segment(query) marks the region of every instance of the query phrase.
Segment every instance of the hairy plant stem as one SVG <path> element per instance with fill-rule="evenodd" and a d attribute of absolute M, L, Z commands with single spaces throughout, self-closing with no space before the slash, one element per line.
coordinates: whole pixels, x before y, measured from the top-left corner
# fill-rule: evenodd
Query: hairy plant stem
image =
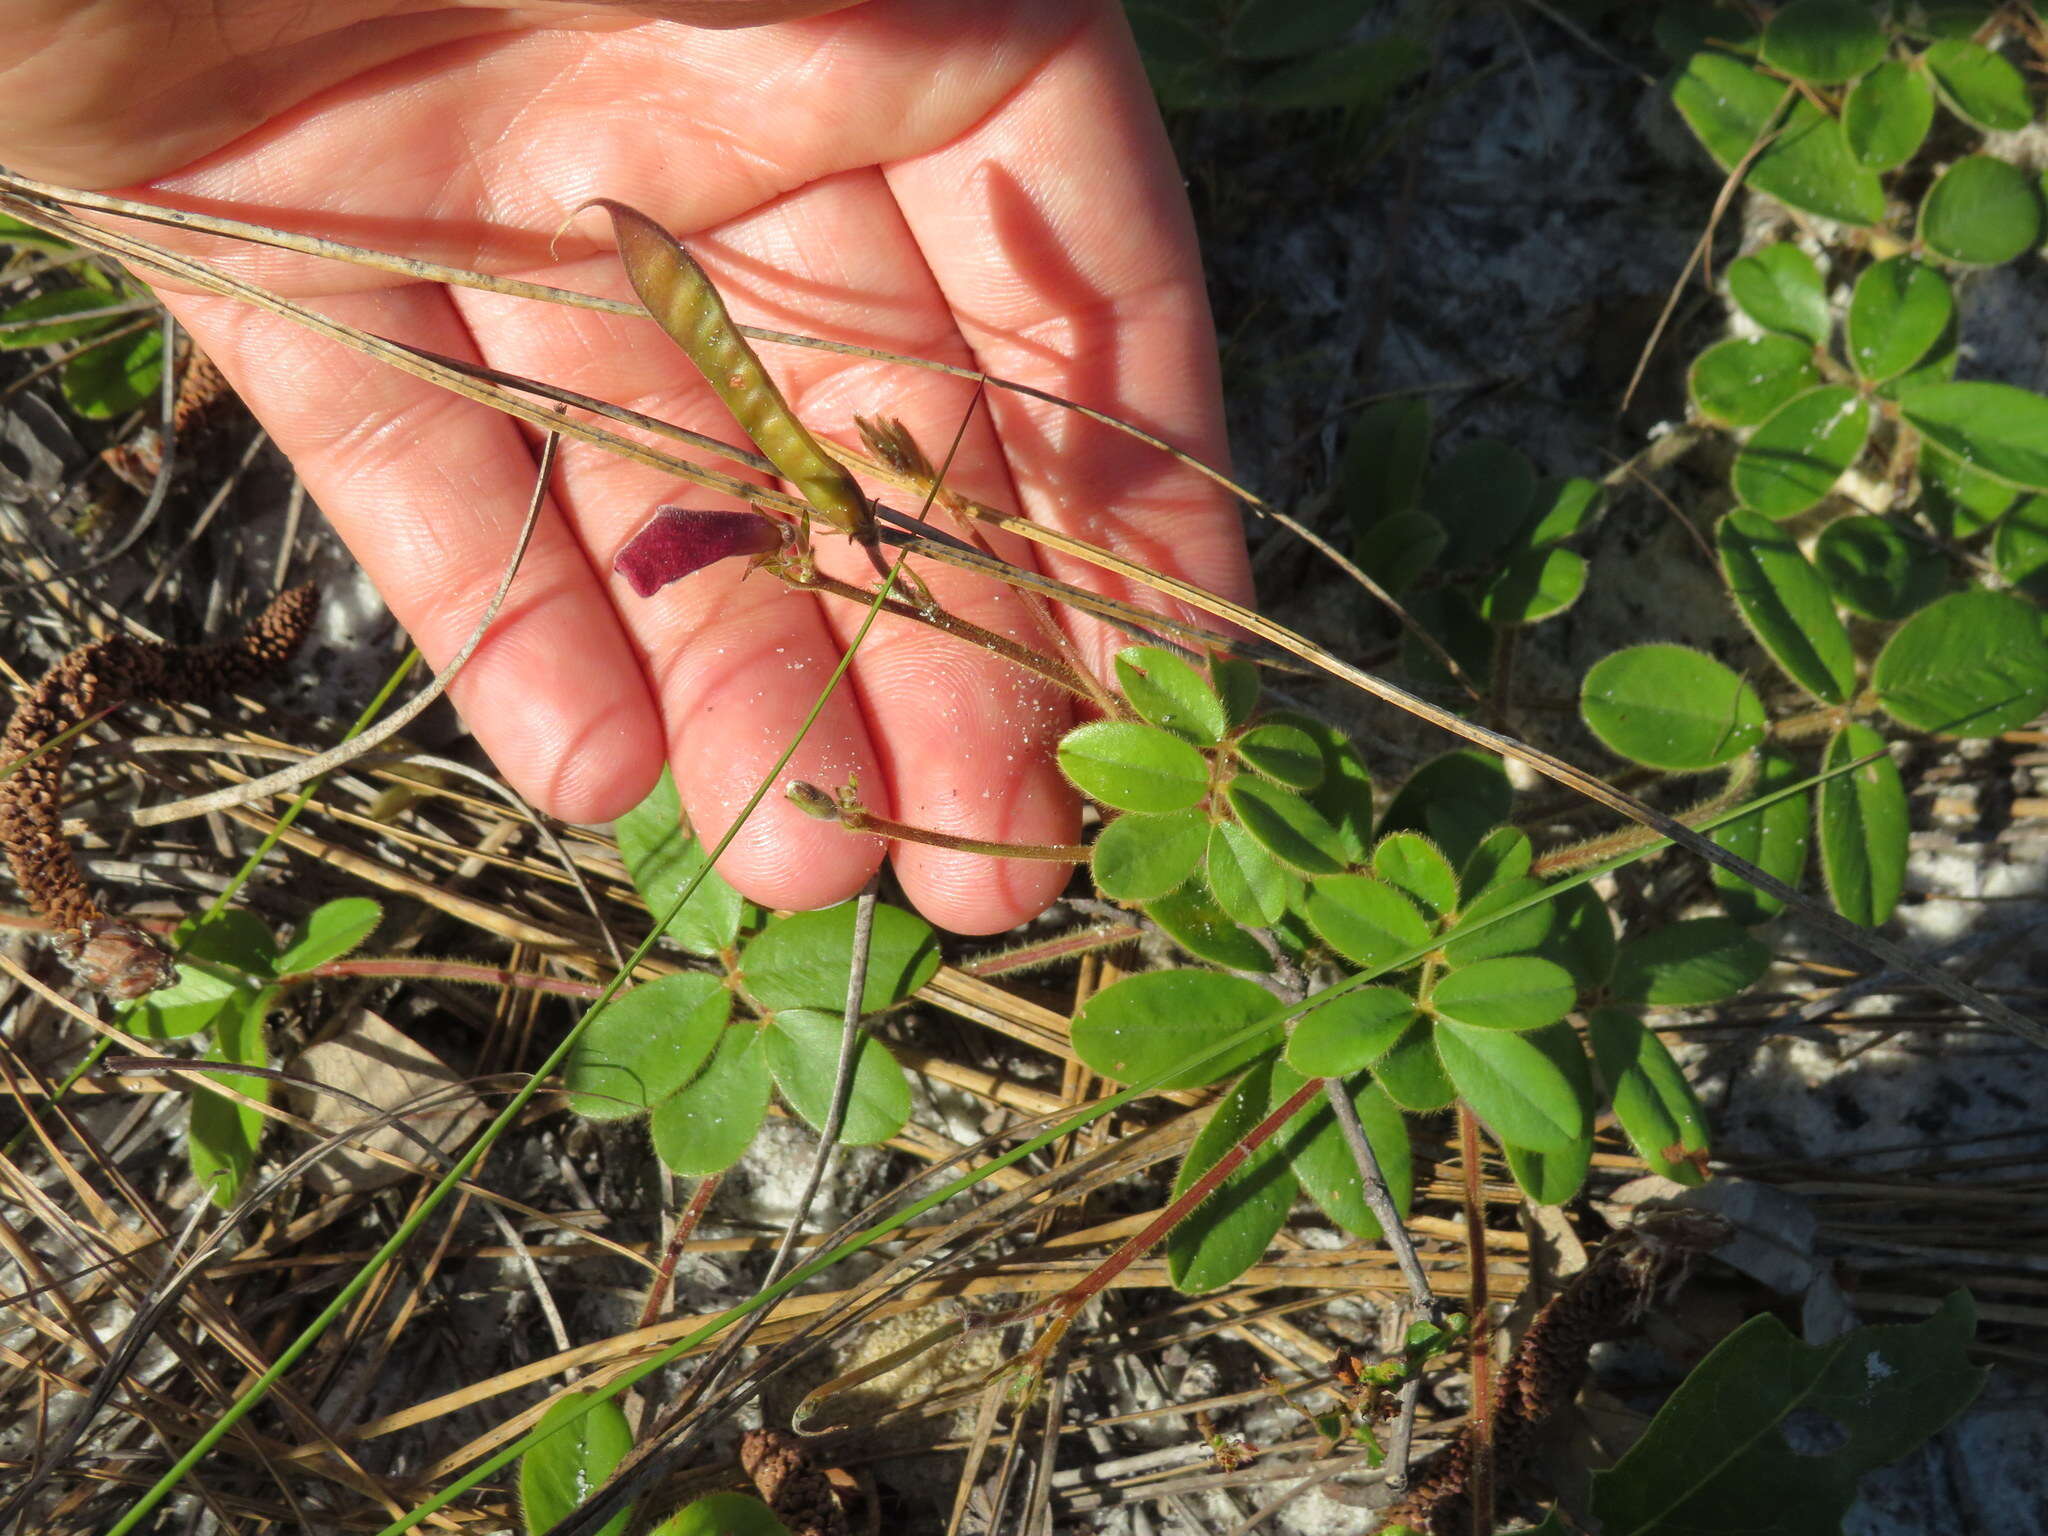
<path fill-rule="evenodd" d="M 722 1180 L 723 1175 L 715 1173 L 700 1180 L 689 1202 L 675 1224 L 645 1298 L 638 1325 L 641 1330 L 653 1326 L 670 1304 L 674 1273 L 682 1250 L 700 1223 L 703 1215 Z"/>
<path fill-rule="evenodd" d="M 1660 835 L 1641 825 L 1632 824 L 1615 832 L 1551 850 L 1533 860 L 1530 872 L 1538 878 L 1547 878 L 1581 869 L 1659 842 Z M 1760 755 L 1749 751 L 1730 764 L 1723 788 L 1679 813 L 1676 819 L 1685 826 L 1696 826 L 1736 807 L 1755 782 L 1760 770 Z"/>
<path fill-rule="evenodd" d="M 1489 1300 L 1485 1235 L 1485 1201 L 1478 1121 L 1462 1100 L 1457 1107 L 1465 1223 L 1470 1275 L 1468 1306 L 1471 1318 L 1470 1347 L 1472 1454 L 1470 1490 L 1473 1536 L 1488 1536 L 1493 1528 L 1493 1448 L 1490 1430 L 1492 1407 L 1491 1327 L 1488 1315 Z"/>

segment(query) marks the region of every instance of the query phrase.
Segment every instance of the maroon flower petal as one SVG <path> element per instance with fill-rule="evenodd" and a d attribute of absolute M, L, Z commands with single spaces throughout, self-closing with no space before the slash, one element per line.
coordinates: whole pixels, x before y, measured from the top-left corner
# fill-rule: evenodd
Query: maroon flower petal
<path fill-rule="evenodd" d="M 754 512 L 693 510 L 664 505 L 629 540 L 616 555 L 613 567 L 643 599 L 669 584 L 724 558 L 772 553 L 782 546 L 783 535 L 779 524 Z"/>

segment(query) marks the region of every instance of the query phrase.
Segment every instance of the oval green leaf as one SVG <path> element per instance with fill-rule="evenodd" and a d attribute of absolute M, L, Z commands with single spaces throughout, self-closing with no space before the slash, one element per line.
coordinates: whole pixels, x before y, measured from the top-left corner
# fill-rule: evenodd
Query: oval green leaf
<path fill-rule="evenodd" d="M 1325 1095 L 1290 1119 L 1275 1137 L 1300 1187 L 1338 1226 L 1365 1242 L 1376 1241 L 1383 1233 L 1363 1196 L 1363 1180 L 1357 1161 Z M 1405 1217 L 1410 1209 L 1413 1187 L 1412 1156 L 1405 1122 L 1399 1109 L 1369 1075 L 1360 1073 L 1343 1084 L 1397 1211 Z M 1272 1067 L 1269 1094 L 1272 1108 L 1278 1109 L 1307 1079 L 1282 1063 Z"/>
<path fill-rule="evenodd" d="M 1954 296 L 1948 281 L 1938 272 L 1907 256 L 1896 256 L 1872 265 L 1856 280 L 1848 311 L 1846 329 L 1849 359 L 1863 379 L 1880 383 L 1905 372 L 1925 358 L 1942 338 L 1955 316 Z"/>
<path fill-rule="evenodd" d="M 1202 879 L 1196 878 L 1180 890 L 1145 905 L 1143 909 L 1178 945 L 1197 957 L 1234 970 L 1260 972 L 1273 970 L 1274 959 L 1252 934 L 1230 918 L 1218 904 Z"/>
<path fill-rule="evenodd" d="M 1210 664 L 1211 684 L 1224 704 L 1227 727 L 1234 730 L 1252 719 L 1263 691 L 1257 666 L 1249 661 L 1222 656 L 1212 656 Z"/>
<path fill-rule="evenodd" d="M 110 420 L 130 412 L 159 395 L 162 376 L 162 328 L 156 327 L 100 345 L 91 345 L 64 365 L 59 377 L 61 392 L 72 413 L 89 420 Z"/>
<path fill-rule="evenodd" d="M 1170 1089 L 1200 1086 L 1222 1078 L 1278 1043 L 1281 1037 L 1277 1023 L 1226 1053 L 1190 1066 L 1182 1064 L 1225 1037 L 1276 1012 L 1274 996 L 1247 979 L 1194 970 L 1149 972 L 1119 980 L 1095 995 L 1075 1017 L 1072 1027 L 1073 1050 L 1088 1067 L 1106 1077 L 1126 1083 L 1168 1074 L 1156 1087 Z"/>
<path fill-rule="evenodd" d="M 1721 846 L 1796 889 L 1805 870 L 1810 839 L 1811 814 L 1808 795 L 1796 794 L 1780 799 L 1715 828 L 1709 836 Z M 1763 922 L 1783 910 L 1784 902 L 1755 888 L 1740 877 L 1716 866 L 1710 875 L 1728 917 L 1749 927 Z M 1765 748 L 1753 792 L 1754 796 L 1778 790 L 1804 777 L 1794 760 L 1773 748 Z"/>
<path fill-rule="evenodd" d="M 795 1009 L 781 1011 L 760 1039 L 766 1062 L 783 1097 L 814 1129 L 823 1130 L 831 1108 L 843 1030 L 843 1016 L 817 1010 Z M 909 1119 L 910 1089 L 902 1068 L 882 1042 L 863 1032 L 855 1057 L 854 1077 L 839 1140 L 846 1145 L 875 1145 L 896 1134 Z"/>
<path fill-rule="evenodd" d="M 1210 835 L 1210 823 L 1199 807 L 1163 815 L 1127 813 L 1106 826 L 1094 845 L 1091 872 L 1100 895 L 1116 901 L 1148 901 L 1169 894 L 1184 884 L 1200 862 Z"/>
<path fill-rule="evenodd" d="M 146 1039 L 159 1040 L 183 1037 L 204 1029 L 235 1000 L 250 998 L 273 973 L 275 944 L 269 928 L 251 912 L 234 907 L 202 925 L 180 924 L 172 943 L 178 958 L 174 983 L 120 1009 L 122 1027 Z"/>
<path fill-rule="evenodd" d="M 1908 162 L 1924 141 L 1933 118 L 1934 94 L 1926 78 L 1917 69 L 1897 60 L 1884 60 L 1855 84 L 1844 102 L 1840 123 L 1851 157 L 1867 169 L 1882 172 Z"/>
<path fill-rule="evenodd" d="M 742 898 L 715 870 L 706 872 L 707 854 L 695 838 L 684 831 L 678 793 L 671 772 L 665 768 L 652 793 L 613 824 L 620 854 L 642 902 L 657 920 L 674 911 L 665 935 L 691 953 L 713 958 L 734 945 L 746 910 Z M 679 911 L 674 904 L 701 874 L 702 880 Z"/>
<path fill-rule="evenodd" d="M 1520 881 L 1531 873 L 1534 855 L 1533 845 L 1526 834 L 1511 826 L 1500 826 L 1491 831 L 1466 858 L 1460 876 L 1461 899 L 1470 903 L 1495 886 Z"/>
<path fill-rule="evenodd" d="M 1952 164 L 1928 191 L 1919 213 L 1918 232 L 1929 250 L 1955 263 L 1989 267 L 2013 260 L 2040 242 L 2042 230 L 2041 197 L 2030 177 L 2017 166 L 1991 155 L 1974 155 Z"/>
<path fill-rule="evenodd" d="M 1229 803 L 1242 827 L 1278 861 L 1307 875 L 1331 874 L 1345 867 L 1347 848 L 1335 827 L 1300 793 L 1241 774 L 1230 782 L 1226 792 Z"/>
<path fill-rule="evenodd" d="M 1416 1017 L 1416 1002 L 1407 994 L 1390 987 L 1373 986 L 1354 989 L 1306 1013 L 1293 1027 L 1286 1045 L 1285 1061 L 1297 1072 L 1310 1077 L 1340 1077 L 1364 1070 L 1391 1048 Z"/>
<path fill-rule="evenodd" d="M 1354 543 L 1355 563 L 1391 594 L 1401 595 L 1425 574 L 1437 567 L 1450 539 L 1442 525 L 1426 512 L 1410 509 L 1385 519 L 1358 536 Z"/>
<path fill-rule="evenodd" d="M 1438 1019 L 1483 1029 L 1518 1031 L 1541 1028 L 1562 1018 L 1575 1003 L 1576 987 L 1568 971 L 1549 961 L 1529 955 L 1484 959 L 1440 977 L 1427 1000 Z"/>
<path fill-rule="evenodd" d="M 1457 1092 L 1446 1073 L 1436 1047 L 1435 1021 L 1423 1018 L 1412 1023 L 1372 1067 L 1376 1078 L 1398 1104 L 1411 1111 L 1422 1113 L 1443 1109 L 1453 1102 Z"/>
<path fill-rule="evenodd" d="M 1582 687 L 1581 712 L 1590 729 L 1616 754 L 1636 762 L 1670 771 L 1693 772 L 1723 764 L 1760 744 L 1764 734 L 1764 710 L 1755 693 L 1730 669 L 1702 653 L 1674 644 L 1636 646 L 1609 655 L 1588 671 Z"/>
<path fill-rule="evenodd" d="M 1499 956 L 1518 954 L 1538 949 L 1550 934 L 1557 917 L 1549 901 L 1537 901 L 1507 916 L 1497 916 L 1540 894 L 1544 888 L 1538 880 L 1525 878 L 1495 882 L 1467 904 L 1441 948 L 1445 962 L 1452 967 L 1470 966 Z"/>
<path fill-rule="evenodd" d="M 700 1497 L 652 1530 L 649 1536 L 791 1536 L 791 1532 L 760 1499 L 733 1492 L 715 1492 Z"/>
<path fill-rule="evenodd" d="M 1428 463 L 1432 432 L 1430 407 L 1426 397 L 1415 395 L 1379 401 L 1362 410 L 1348 435 L 1333 498 L 1348 514 L 1354 532 L 1361 535 L 1392 517 L 1416 508 Z"/>
<path fill-rule="evenodd" d="M 1722 520 L 1716 539 L 1722 571 L 1739 609 L 1754 634 L 1786 673 L 1810 694 L 1826 704 L 1845 704 L 1856 687 L 1856 662 L 1849 635 L 1835 611 L 1829 589 L 1790 536 L 1772 522 L 1752 512 L 1737 510 Z"/>
<path fill-rule="evenodd" d="M 1827 341 L 1831 324 L 1823 279 L 1811 257 L 1790 242 L 1778 242 L 1739 259 L 1728 268 L 1727 280 L 1731 297 L 1765 331 L 1799 337 L 1818 347 Z"/>
<path fill-rule="evenodd" d="M 1511 625 L 1533 624 L 1562 612 L 1576 601 L 1585 587 L 1587 569 L 1585 558 L 1571 550 L 1554 548 L 1528 550 L 1510 560 L 1488 586 L 1480 602 L 1480 613 L 1490 622 Z"/>
<path fill-rule="evenodd" d="M 1235 741 L 1231 747 L 1238 758 L 1259 773 L 1291 788 L 1304 791 L 1316 788 L 1323 780 L 1324 766 L 1322 747 L 1314 737 L 1297 726 L 1282 722 L 1267 722 L 1253 728 Z"/>
<path fill-rule="evenodd" d="M 1406 895 L 1379 880 L 1363 875 L 1337 875 L 1313 881 L 1302 910 L 1309 924 L 1329 946 L 1361 969 L 1377 969 L 1429 944 L 1434 929 Z"/>
<path fill-rule="evenodd" d="M 1269 1138 L 1238 1166 L 1170 1232 L 1165 1243 L 1169 1277 L 1176 1288 L 1189 1293 L 1207 1292 L 1228 1284 L 1258 1261 L 1286 1218 L 1296 1187 L 1278 1138 Z M 1173 1195 L 1180 1196 L 1267 1116 L 1270 1091 L 1270 1063 L 1253 1066 L 1219 1103 L 1194 1140 L 1174 1184 Z"/>
<path fill-rule="evenodd" d="M 1990 736 L 2028 723 L 2048 701 L 2048 641 L 2044 641 L 2038 608 L 2013 594 L 1971 590 L 1944 597 L 1915 614 L 1893 635 L 1873 667 L 1872 686 L 1883 709 L 1904 725 L 1927 732 L 1964 737 Z"/>
<path fill-rule="evenodd" d="M 1823 768 L 1834 769 L 1867 756 L 1872 759 L 1847 773 L 1827 779 L 1819 786 L 1817 816 L 1824 877 L 1838 911 L 1851 921 L 1874 928 L 1888 919 L 1903 891 L 1909 829 L 1907 796 L 1896 764 L 1884 750 L 1884 740 L 1868 726 L 1853 722 L 1834 735 L 1823 760 Z"/>
<path fill-rule="evenodd" d="M 1576 1196 L 1584 1183 L 1591 1161 L 1595 1112 L 1595 1094 L 1591 1068 L 1576 1031 L 1566 1022 L 1529 1032 L 1523 1038 L 1543 1051 L 1573 1084 L 1581 1115 L 1579 1134 L 1565 1150 L 1541 1152 L 1504 1142 L 1501 1148 L 1515 1182 L 1531 1200 L 1540 1205 L 1562 1205 Z"/>
<path fill-rule="evenodd" d="M 1431 840 L 1411 830 L 1389 833 L 1375 849 L 1371 860 L 1374 873 L 1382 880 L 1413 897 L 1427 911 L 1444 917 L 1457 909 L 1460 891 L 1458 874 L 1441 850 Z"/>
<path fill-rule="evenodd" d="M 1300 877 L 1278 865 L 1240 825 L 1225 821 L 1209 828 L 1205 872 L 1210 892 L 1225 914 L 1236 922 L 1252 928 L 1269 927 L 1278 921 L 1301 890 Z"/>
<path fill-rule="evenodd" d="M 725 1171 L 745 1153 L 765 1117 L 772 1083 L 760 1032 L 747 1024 L 728 1028 L 703 1072 L 687 1086 L 658 1104 L 649 1119 L 650 1136 L 658 1158 L 674 1173 L 695 1178 Z"/>
<path fill-rule="evenodd" d="M 1422 494 L 1422 510 L 1433 515 L 1447 533 L 1452 558 L 1459 567 L 1485 567 L 1528 525 L 1533 512 L 1537 478 L 1533 465 L 1522 451 L 1501 440 L 1482 438 L 1465 443 L 1449 455 L 1429 477 Z"/>
<path fill-rule="evenodd" d="M 540 1536 L 567 1518 L 607 1480 L 633 1446 L 633 1435 L 625 1414 L 614 1400 L 594 1401 L 593 1390 L 567 1392 L 551 1403 L 535 1427 L 545 1435 L 520 1459 L 518 1477 L 522 1527 L 527 1536 Z M 621 1536 L 632 1516 L 626 1509 L 600 1527 L 598 1536 Z"/>
<path fill-rule="evenodd" d="M 1591 886 L 1577 886 L 1555 894 L 1549 905 L 1554 917 L 1551 930 L 1537 949 L 1540 954 L 1565 968 L 1574 978 L 1582 993 L 1604 988 L 1611 977 L 1618 948 L 1612 917 L 1605 903 Z"/>
<path fill-rule="evenodd" d="M 1267 718 L 1273 722 L 1294 725 L 1315 739 L 1322 751 L 1323 773 L 1317 788 L 1307 792 L 1308 800 L 1336 831 L 1346 864 L 1362 861 L 1372 845 L 1374 803 L 1371 776 L 1355 746 L 1340 729 L 1309 716 L 1291 712 L 1276 712 Z"/>
<path fill-rule="evenodd" d="M 1864 74 L 1884 59 L 1888 40 L 1866 0 L 1792 0 L 1769 18 L 1759 48 L 1759 57 L 1775 68 L 1816 85 L 1838 85 Z"/>
<path fill-rule="evenodd" d="M 1696 1160 L 1704 1157 L 1709 1145 L 1704 1113 L 1684 1074 L 1657 1035 L 1645 1028 L 1635 1015 L 1619 1007 L 1595 1009 L 1588 1018 L 1588 1031 L 1602 1078 L 1606 1083 L 1617 1120 L 1647 1165 L 1663 1177 L 1693 1187 L 1705 1181 Z"/>
<path fill-rule="evenodd" d="M 1104 804 L 1122 810 L 1161 813 L 1185 809 L 1199 803 L 1209 790 L 1209 765 L 1204 756 L 1186 741 L 1157 727 L 1136 722 L 1102 721 L 1081 726 L 1064 737 L 1057 750 L 1061 769 L 1081 791 Z"/>
<path fill-rule="evenodd" d="M 1870 410 L 1867 402 L 1848 386 L 1830 385 L 1809 390 L 1782 405 L 1758 427 L 1739 452 L 1730 477 L 1733 488 L 1742 503 L 1775 520 L 1794 516 L 1818 504 L 1862 452 L 1870 431 Z"/>
<path fill-rule="evenodd" d="M 1938 596 L 1946 574 L 1946 562 L 1938 552 L 1907 536 L 1882 517 L 1860 514 L 1838 519 L 1821 532 L 1814 549 L 1814 566 L 1839 602 L 1862 617 L 1882 621 L 1903 619 Z"/>
<path fill-rule="evenodd" d="M 1937 41 L 1923 53 L 1920 60 L 1946 104 L 1961 117 L 1979 127 L 1990 131 L 2016 131 L 2032 121 L 2032 108 L 2023 76 L 2007 59 L 1966 38 Z"/>
<path fill-rule="evenodd" d="M 1706 917 L 1673 923 L 1624 940 L 1619 948 L 1609 990 L 1617 1000 L 1655 1006 L 1697 1006 L 1727 1000 L 1753 985 L 1770 965 L 1771 951 L 1739 924 L 1725 917 Z"/>
<path fill-rule="evenodd" d="M 850 901 L 833 908 L 776 919 L 748 943 L 740 957 L 740 977 L 747 993 L 764 1009 L 809 1008 L 838 1014 L 844 1007 L 851 977 L 851 959 L 858 905 Z M 930 982 L 941 962 L 934 929 L 920 917 L 889 904 L 878 904 L 873 913 L 866 980 L 861 1002 L 861 1013 L 875 1013 L 901 1002 Z"/>
<path fill-rule="evenodd" d="M 1519 1032 L 1463 1025 L 1439 1019 L 1434 1039 L 1444 1068 L 1457 1093 L 1503 1143 L 1551 1153 L 1566 1153 L 1580 1139 L 1584 1113 L 1577 1085 L 1548 1051 Z"/>
<path fill-rule="evenodd" d="M 621 994 L 589 1023 L 572 1047 L 563 1069 L 570 1109 L 586 1119 L 609 1120 L 642 1115 L 690 1083 L 724 1037 L 733 996 L 717 977 L 693 971 L 660 977 Z"/>
<path fill-rule="evenodd" d="M 1972 404 L 1996 405 L 2013 411 L 2013 420 L 1991 423 L 2000 438 L 2010 440 L 2029 426 L 2025 403 L 1968 396 L 1952 401 L 1930 396 L 1930 419 L 1959 449 L 1951 453 L 1924 431 L 1919 464 L 1922 500 L 1937 530 L 1944 536 L 1967 540 L 1990 526 L 2014 504 L 2020 494 L 2012 483 L 1985 472 L 1960 456 Z M 1905 381 L 1914 395 L 1927 391 L 1933 383 L 1952 384 L 1952 379 L 1915 382 L 1917 374 Z M 2041 459 L 2036 467 L 2048 475 L 2048 458 Z M 1965 424 L 1960 431 L 1947 424 L 1950 419 Z M 1996 437 L 1990 442 L 1994 452 L 2000 451 Z"/>
<path fill-rule="evenodd" d="M 1114 660 L 1118 682 L 1130 704 L 1149 722 L 1201 746 L 1216 744 L 1229 726 L 1228 714 L 1220 697 L 1194 667 L 1177 655 L 1160 647 L 1134 646 L 1121 651 Z"/>
<path fill-rule="evenodd" d="M 1790 399 L 1821 383 L 1812 344 L 1800 336 L 1773 332 L 1758 336 L 1727 339 L 1709 348 L 1694 361 L 1688 377 L 1689 394 L 1697 410 L 1723 426 L 1740 427 L 1757 425 Z"/>
<path fill-rule="evenodd" d="M 2000 520 L 1992 545 L 1993 562 L 2001 577 L 2038 599 L 2048 598 L 2048 497 L 2032 496 L 2018 503 Z"/>
<path fill-rule="evenodd" d="M 382 907 L 368 898 L 350 897 L 328 901 L 310 913 L 292 943 L 276 959 L 273 972 L 281 977 L 341 958 L 359 947 L 372 933 L 381 919 Z"/>

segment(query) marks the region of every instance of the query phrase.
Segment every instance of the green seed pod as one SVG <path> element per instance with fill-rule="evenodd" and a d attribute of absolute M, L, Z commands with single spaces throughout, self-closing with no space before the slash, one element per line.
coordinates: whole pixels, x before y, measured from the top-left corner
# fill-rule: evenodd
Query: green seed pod
<path fill-rule="evenodd" d="M 795 416 L 758 357 L 734 324 L 710 279 L 677 240 L 646 215 L 614 200 L 599 198 L 584 206 L 602 207 L 611 217 L 620 254 L 637 296 L 668 335 L 683 349 L 751 439 L 810 505 L 842 532 L 870 538 L 873 518 L 867 499 L 846 469 L 828 455 Z"/>

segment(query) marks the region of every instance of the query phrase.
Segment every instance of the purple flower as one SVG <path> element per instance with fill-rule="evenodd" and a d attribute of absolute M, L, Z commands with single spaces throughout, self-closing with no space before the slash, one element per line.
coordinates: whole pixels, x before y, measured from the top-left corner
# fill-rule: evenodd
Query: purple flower
<path fill-rule="evenodd" d="M 773 553 L 782 547 L 784 535 L 780 524 L 755 512 L 696 510 L 664 505 L 628 541 L 615 556 L 614 570 L 626 579 L 637 595 L 645 599 L 663 587 L 713 563 L 734 556 L 753 556 Z"/>

